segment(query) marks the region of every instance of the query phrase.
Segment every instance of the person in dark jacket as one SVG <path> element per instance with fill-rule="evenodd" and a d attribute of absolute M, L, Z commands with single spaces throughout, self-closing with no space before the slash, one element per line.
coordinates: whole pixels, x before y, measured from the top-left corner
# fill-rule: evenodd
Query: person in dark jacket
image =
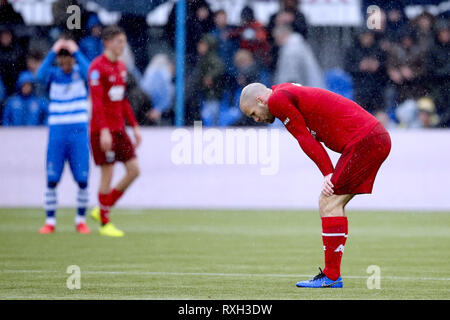
<path fill-rule="evenodd" d="M 385 85 L 385 55 L 375 40 L 375 36 L 374 32 L 368 29 L 362 29 L 358 35 L 354 45 L 347 50 L 345 57 L 345 70 L 351 74 L 354 82 L 354 95 L 355 101 L 371 112 L 379 110 L 385 110 L 383 94 Z"/>
<path fill-rule="evenodd" d="M 206 0 L 187 0 L 186 5 L 186 61 L 188 69 L 194 65 L 196 60 L 197 55 L 196 46 L 198 42 L 205 33 L 209 33 L 213 28 L 214 25 L 212 12 L 209 5 Z M 167 23 L 165 27 L 166 38 L 168 39 L 170 44 L 174 47 L 176 23 L 176 5 L 174 5 L 169 15 Z"/>
<path fill-rule="evenodd" d="M 6 100 L 3 115 L 3 126 L 37 126 L 47 124 L 48 106 L 48 101 L 44 98 L 35 95 L 33 91 L 35 80 L 33 75 L 28 71 L 21 73 L 21 74 L 17 82 L 18 93 L 12 96 Z"/>
<path fill-rule="evenodd" d="M 22 48 L 17 42 L 10 27 L 0 27 L 0 75 L 4 83 L 6 89 L 7 95 L 12 95 L 15 91 L 15 86 L 19 72 L 25 69 L 25 56 L 24 52 Z"/>
<path fill-rule="evenodd" d="M 89 61 L 91 61 L 102 53 L 104 49 L 103 44 L 101 37 L 103 27 L 97 15 L 98 14 L 91 14 L 87 22 L 86 26 L 90 33 L 89 35 L 83 38 L 80 42 L 80 49 L 84 54 Z"/>
<path fill-rule="evenodd" d="M 429 72 L 431 88 L 431 94 L 434 98 L 437 111 L 441 118 L 441 125 L 443 126 L 450 127 L 450 89 L 449 91 L 450 83 L 450 28 L 448 20 L 439 20 L 435 26 L 435 42 L 428 54 L 427 61 Z"/>
<path fill-rule="evenodd" d="M 218 116 L 220 99 L 222 98 L 223 89 L 223 79 L 225 68 L 224 64 L 217 53 L 217 42 L 214 37 L 208 34 L 203 36 L 197 45 L 198 57 L 197 63 L 190 77 L 192 85 L 188 87 L 190 93 L 188 95 L 193 101 L 192 107 L 198 109 L 199 103 L 201 104 L 201 116 L 206 125 L 211 124 L 215 124 Z M 198 114 L 196 111 L 194 114 Z"/>

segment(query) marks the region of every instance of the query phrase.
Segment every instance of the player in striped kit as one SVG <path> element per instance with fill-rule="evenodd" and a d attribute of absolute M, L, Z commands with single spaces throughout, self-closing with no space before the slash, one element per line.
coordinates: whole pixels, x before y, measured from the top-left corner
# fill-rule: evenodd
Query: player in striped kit
<path fill-rule="evenodd" d="M 73 176 L 79 187 L 77 195 L 77 214 L 75 218 L 76 231 L 85 234 L 90 232 L 85 220 L 85 214 L 88 203 L 88 192 L 87 187 L 88 183 L 89 163 L 88 116 L 88 92 L 86 83 L 89 63 L 80 51 L 77 45 L 73 40 L 59 39 L 44 60 L 36 74 L 36 79 L 49 87 L 49 96 L 50 100 L 48 124 L 49 128 L 49 135 L 46 166 L 47 172 L 47 189 L 45 193 L 45 203 L 46 219 L 45 224 L 40 230 L 41 235 L 55 232 L 57 201 L 56 187 L 60 180 L 66 159 L 69 163 Z M 58 66 L 52 65 L 56 58 Z"/>

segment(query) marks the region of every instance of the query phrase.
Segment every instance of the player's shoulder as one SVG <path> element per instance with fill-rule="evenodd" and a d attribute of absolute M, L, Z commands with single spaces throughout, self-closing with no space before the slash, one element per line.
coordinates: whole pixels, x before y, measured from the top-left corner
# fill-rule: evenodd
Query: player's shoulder
<path fill-rule="evenodd" d="M 94 58 L 90 64 L 89 69 L 90 71 L 95 69 L 100 70 L 101 70 L 104 64 L 103 61 L 103 54 L 102 54 Z"/>

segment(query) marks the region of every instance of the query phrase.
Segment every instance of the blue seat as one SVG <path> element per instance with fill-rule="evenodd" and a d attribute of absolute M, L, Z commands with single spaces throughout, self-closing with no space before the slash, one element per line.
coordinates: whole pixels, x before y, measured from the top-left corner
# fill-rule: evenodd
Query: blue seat
<path fill-rule="evenodd" d="M 330 69 L 326 71 L 325 76 L 326 85 L 327 89 L 331 91 L 341 95 L 349 99 L 353 99 L 353 81 L 351 76 L 347 73 L 341 69 L 335 68 L 337 69 Z"/>

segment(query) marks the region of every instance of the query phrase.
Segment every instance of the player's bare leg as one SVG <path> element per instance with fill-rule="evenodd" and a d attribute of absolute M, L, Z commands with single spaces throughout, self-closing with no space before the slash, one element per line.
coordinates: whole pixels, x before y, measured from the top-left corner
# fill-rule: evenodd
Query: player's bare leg
<path fill-rule="evenodd" d="M 140 173 L 140 169 L 139 164 L 137 160 L 137 158 L 133 158 L 124 163 L 126 170 L 126 174 L 117 184 L 114 189 L 119 191 L 124 192 L 139 175 Z"/>
<path fill-rule="evenodd" d="M 322 192 L 319 198 L 319 212 L 321 217 L 332 217 L 345 216 L 345 207 L 350 200 L 355 196 L 354 194 L 338 195 L 325 196 Z"/>
<path fill-rule="evenodd" d="M 326 195 L 321 193 L 319 200 L 319 210 L 322 221 L 322 234 L 325 256 L 325 268 L 318 275 L 307 281 L 298 282 L 297 287 L 307 287 L 318 288 L 322 287 L 341 288 L 343 285 L 340 275 L 340 266 L 345 244 L 348 234 L 348 222 L 345 213 L 345 207 L 350 200 L 354 197 L 354 194 L 338 195 Z"/>
<path fill-rule="evenodd" d="M 114 166 L 115 165 L 111 164 L 100 165 L 101 171 L 101 176 L 100 180 L 99 193 L 102 194 L 106 194 L 110 193 L 111 183 L 113 176 L 113 172 Z"/>

